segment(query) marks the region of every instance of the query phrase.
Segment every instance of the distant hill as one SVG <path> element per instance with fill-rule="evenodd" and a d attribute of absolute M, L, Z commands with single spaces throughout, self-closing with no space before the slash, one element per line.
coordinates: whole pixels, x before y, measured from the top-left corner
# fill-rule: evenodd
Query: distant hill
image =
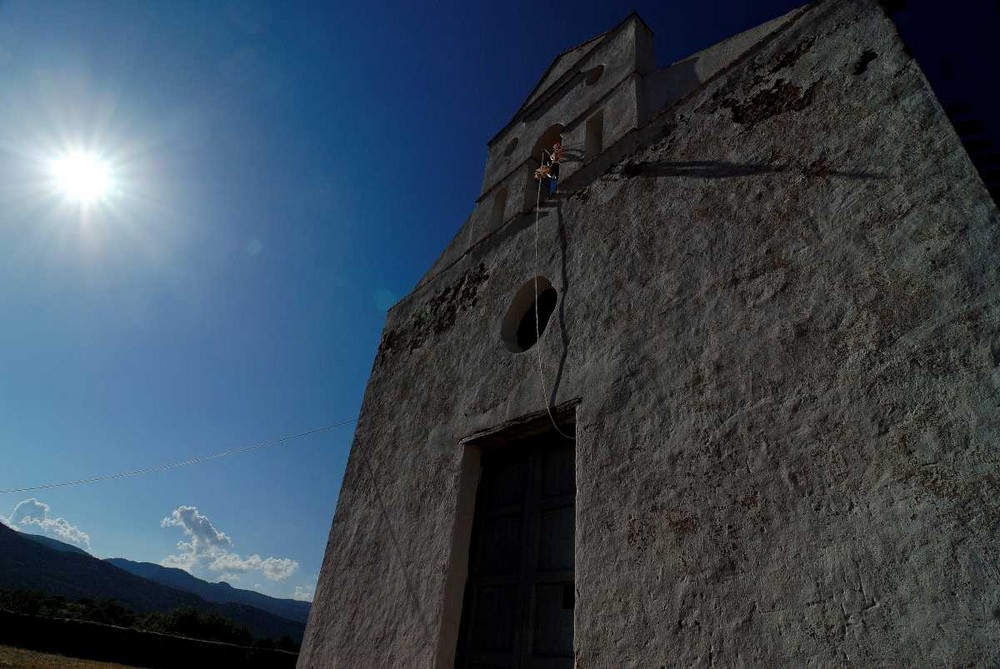
<path fill-rule="evenodd" d="M 137 562 L 121 558 L 111 558 L 104 561 L 130 573 L 169 587 L 196 594 L 209 602 L 242 604 L 251 606 L 291 620 L 306 623 L 311 606 L 308 602 L 271 597 L 254 591 L 235 588 L 227 583 L 211 583 L 193 576 L 184 570 L 166 567 L 148 562 Z"/>
<path fill-rule="evenodd" d="M 76 553 L 86 555 L 90 555 L 86 551 L 74 545 L 45 536 L 23 532 L 19 532 L 20 536 L 31 540 L 58 551 Z"/>
<path fill-rule="evenodd" d="M 211 603 L 193 593 L 166 586 L 136 575 L 83 552 L 51 548 L 44 542 L 24 536 L 0 523 L 0 588 L 10 590 L 34 590 L 71 599 L 115 599 L 138 612 L 165 611 L 180 607 L 191 607 L 205 611 L 214 611 L 248 627 L 258 636 L 276 638 L 287 635 L 297 642 L 301 641 L 304 630 L 303 623 L 243 603 Z"/>
<path fill-rule="evenodd" d="M 0 588 L 9 589 L 35 590 L 72 599 L 90 598 L 95 599 L 117 599 L 139 613 L 185 606 L 198 606 L 202 601 L 193 594 L 167 588 L 123 571 L 87 554 L 53 549 L 33 538 L 26 537 L 0 523 Z"/>

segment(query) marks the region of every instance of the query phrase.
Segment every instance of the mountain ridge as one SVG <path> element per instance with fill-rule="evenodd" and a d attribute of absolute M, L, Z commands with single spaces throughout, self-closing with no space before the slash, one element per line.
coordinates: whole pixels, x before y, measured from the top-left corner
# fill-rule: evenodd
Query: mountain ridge
<path fill-rule="evenodd" d="M 87 551 L 72 544 L 55 539 L 47 536 L 20 531 L 20 536 L 31 540 L 53 549 L 53 550 L 90 555 Z"/>
<path fill-rule="evenodd" d="M 140 613 L 188 607 L 204 611 L 214 611 L 250 628 L 255 635 L 277 639 L 286 634 L 297 642 L 301 641 L 304 631 L 304 623 L 278 615 L 264 609 L 240 602 L 209 602 L 195 593 L 174 588 L 134 574 L 80 550 L 72 551 L 52 547 L 45 541 L 39 541 L 36 535 L 25 536 L 0 522 L 0 588 L 10 590 L 34 590 L 75 600 L 88 598 L 97 600 L 114 599 Z"/>
<path fill-rule="evenodd" d="M 234 603 L 252 606 L 291 620 L 305 624 L 311 607 L 310 602 L 273 597 L 251 590 L 236 588 L 225 582 L 214 583 L 196 577 L 181 569 L 166 567 L 155 563 L 134 561 L 123 558 L 109 558 L 104 561 L 132 574 L 172 588 L 195 594 L 210 602 L 219 603 Z"/>

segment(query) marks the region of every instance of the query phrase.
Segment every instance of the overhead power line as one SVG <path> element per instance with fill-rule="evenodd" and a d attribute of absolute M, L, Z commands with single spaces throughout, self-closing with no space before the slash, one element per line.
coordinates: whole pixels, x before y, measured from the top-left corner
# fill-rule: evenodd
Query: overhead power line
<path fill-rule="evenodd" d="M 0 489 L 0 494 L 11 494 L 82 485 L 158 472 L 201 463 L 244 453 L 261 450 L 282 444 L 286 442 L 329 430 L 356 422 L 357 419 L 349 419 L 303 432 L 282 437 L 274 440 L 253 445 L 195 457 L 186 460 L 82 479 L 9 489 Z"/>

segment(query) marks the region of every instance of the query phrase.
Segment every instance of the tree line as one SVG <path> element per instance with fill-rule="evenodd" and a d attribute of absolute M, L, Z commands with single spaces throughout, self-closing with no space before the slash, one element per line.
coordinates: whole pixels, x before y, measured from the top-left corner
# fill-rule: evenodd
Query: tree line
<path fill-rule="evenodd" d="M 97 600 L 85 598 L 72 601 L 62 597 L 29 590 L 0 590 L 0 608 L 17 613 L 43 617 L 72 619 L 210 641 L 217 641 L 239 645 L 298 652 L 299 646 L 287 634 L 276 640 L 268 638 L 255 637 L 249 629 L 214 611 L 201 611 L 191 607 L 180 607 L 165 611 L 138 613 L 114 599 Z"/>

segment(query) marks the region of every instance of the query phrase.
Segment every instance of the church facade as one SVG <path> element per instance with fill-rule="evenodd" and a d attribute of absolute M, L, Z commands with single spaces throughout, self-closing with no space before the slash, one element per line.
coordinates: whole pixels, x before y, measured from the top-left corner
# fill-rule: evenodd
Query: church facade
<path fill-rule="evenodd" d="M 472 215 L 417 287 L 390 311 L 367 388 L 298 667 L 573 668 L 708 666 L 957 666 L 990 664 L 1000 659 L 1000 449 L 1000 214 L 928 83 L 875 0 L 820 0 L 660 70 L 654 64 L 651 32 L 638 16 L 559 56 L 508 124 L 490 141 L 482 191 Z"/>

